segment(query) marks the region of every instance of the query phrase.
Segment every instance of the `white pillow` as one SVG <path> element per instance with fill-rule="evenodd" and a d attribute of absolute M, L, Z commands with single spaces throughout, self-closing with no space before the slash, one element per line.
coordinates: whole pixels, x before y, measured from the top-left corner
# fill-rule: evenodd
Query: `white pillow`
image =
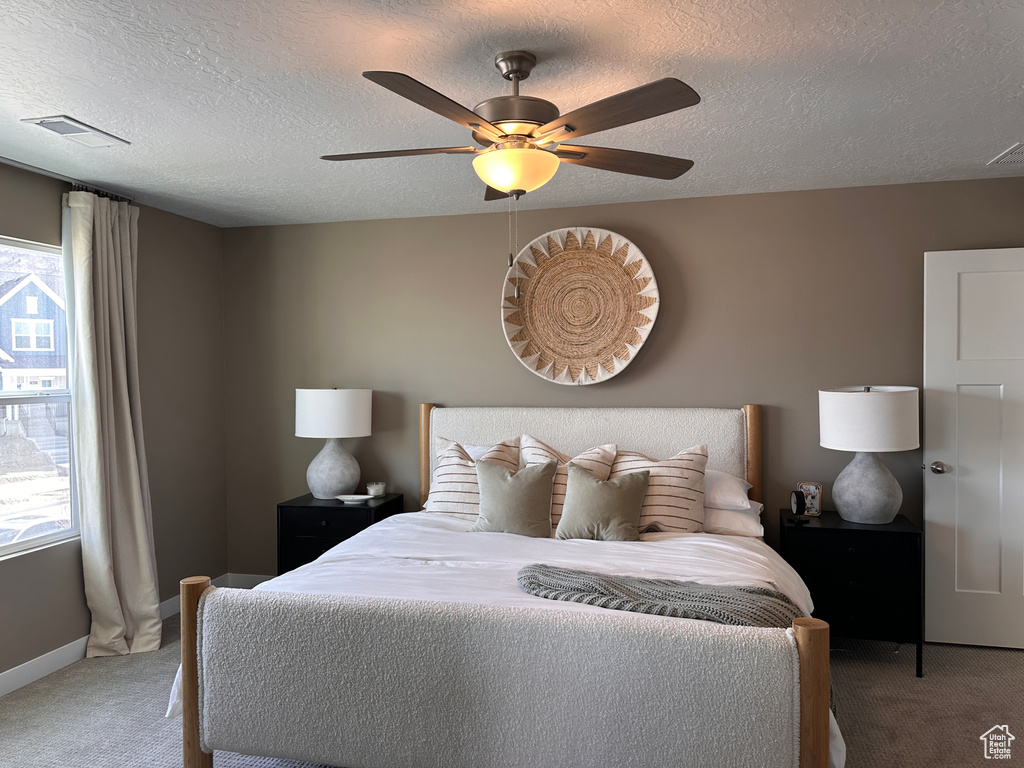
<path fill-rule="evenodd" d="M 763 537 L 764 530 L 759 518 L 763 505 L 754 501 L 748 510 L 736 510 L 705 508 L 704 532 L 708 533 L 757 537 Z"/>
<path fill-rule="evenodd" d="M 461 444 L 461 446 L 473 461 L 478 461 L 494 446 L 488 445 L 483 445 Z M 444 437 L 438 436 L 435 439 L 435 455 L 439 458 L 451 446 L 457 444 L 457 442 Z"/>
<path fill-rule="evenodd" d="M 495 446 L 485 445 L 459 444 L 457 442 L 441 436 L 435 436 L 435 455 L 439 461 L 446 451 L 453 446 L 458 446 L 474 463 L 480 460 Z M 435 465 L 435 470 L 432 474 L 428 491 L 432 494 L 436 489 L 436 478 L 437 474 Z M 425 506 L 426 512 L 431 510 Z"/>
<path fill-rule="evenodd" d="M 463 447 L 473 461 L 479 461 L 490 451 L 493 446 L 483 445 L 477 445 L 463 444 Z"/>
<path fill-rule="evenodd" d="M 750 488 L 751 484 L 740 478 L 724 472 L 708 469 L 705 473 L 705 494 L 704 503 L 705 507 L 723 510 L 746 510 L 752 508 L 747 493 Z"/>
<path fill-rule="evenodd" d="M 479 511 L 479 488 L 475 462 L 462 445 L 439 437 L 436 447 L 447 446 L 438 456 L 427 501 L 424 508 L 428 512 L 439 513 L 475 521 Z M 519 436 L 490 447 L 479 460 L 499 464 L 513 473 L 519 468 Z"/>
<path fill-rule="evenodd" d="M 639 533 L 657 532 L 701 532 L 704 515 L 704 474 L 708 458 L 706 445 L 698 445 L 681 452 L 674 457 L 658 461 L 633 451 L 618 451 L 608 480 L 614 480 L 627 473 L 649 470 L 649 482 L 641 513 Z"/>
<path fill-rule="evenodd" d="M 523 435 L 520 442 L 521 456 L 526 466 L 545 463 L 551 461 L 557 461 L 557 469 L 554 477 L 551 506 L 551 518 L 552 532 L 556 530 L 560 521 L 566 493 L 568 478 L 567 465 L 570 461 L 586 470 L 599 481 L 608 480 L 616 454 L 616 444 L 609 444 L 595 447 L 574 457 L 570 457 L 560 451 L 529 435 Z"/>

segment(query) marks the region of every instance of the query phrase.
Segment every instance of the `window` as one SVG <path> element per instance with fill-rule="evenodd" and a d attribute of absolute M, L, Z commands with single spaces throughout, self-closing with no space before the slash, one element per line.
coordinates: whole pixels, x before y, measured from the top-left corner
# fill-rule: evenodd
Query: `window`
<path fill-rule="evenodd" d="M 53 320 L 45 320 L 12 319 L 13 351 L 50 351 L 54 350 L 53 329 Z"/>
<path fill-rule="evenodd" d="M 63 269 L 60 248 L 0 237 L 0 557 L 77 535 L 78 525 L 73 491 L 71 398 L 67 369 L 67 341 Z M 45 294 L 48 300 L 40 303 L 39 296 Z M 37 295 L 24 295 L 25 289 Z"/>

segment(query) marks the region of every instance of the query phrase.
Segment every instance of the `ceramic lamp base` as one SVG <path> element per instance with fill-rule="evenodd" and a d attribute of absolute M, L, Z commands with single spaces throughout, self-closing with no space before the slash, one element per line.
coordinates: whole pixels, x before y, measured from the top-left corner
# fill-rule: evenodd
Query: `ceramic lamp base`
<path fill-rule="evenodd" d="M 360 475 L 360 468 L 353 456 L 343 447 L 340 438 L 327 438 L 324 446 L 309 465 L 306 475 L 307 484 L 314 497 L 320 499 L 332 499 L 339 495 L 350 494 L 356 489 Z"/>
<path fill-rule="evenodd" d="M 832 497 L 841 518 L 850 522 L 869 524 L 886 524 L 893 521 L 902 504 L 903 496 L 899 483 L 875 453 L 857 452 L 854 458 L 835 480 L 832 491 Z"/>

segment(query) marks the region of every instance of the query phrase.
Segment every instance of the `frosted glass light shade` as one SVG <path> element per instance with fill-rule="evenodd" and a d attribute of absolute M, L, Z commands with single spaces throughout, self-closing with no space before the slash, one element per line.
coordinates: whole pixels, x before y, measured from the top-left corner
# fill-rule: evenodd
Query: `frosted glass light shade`
<path fill-rule="evenodd" d="M 918 405 L 919 391 L 916 387 L 896 386 L 852 386 L 819 390 L 819 412 L 820 446 L 834 450 L 860 452 L 893 452 L 917 449 L 920 445 L 919 412 Z"/>
<path fill-rule="evenodd" d="M 371 434 L 371 413 L 372 389 L 296 389 L 295 410 L 295 435 L 299 437 L 324 438 L 338 438 L 367 436 Z"/>
<path fill-rule="evenodd" d="M 558 157 L 548 151 L 534 147 L 525 147 L 497 148 L 478 154 L 473 161 L 474 170 L 483 181 L 493 188 L 507 193 L 513 190 L 519 190 L 525 193 L 541 187 L 553 178 L 560 163 Z"/>

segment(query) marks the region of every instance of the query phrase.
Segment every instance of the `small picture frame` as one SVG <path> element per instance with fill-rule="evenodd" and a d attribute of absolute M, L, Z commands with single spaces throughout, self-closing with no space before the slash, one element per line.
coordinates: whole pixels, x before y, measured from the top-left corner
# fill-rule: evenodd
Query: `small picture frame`
<path fill-rule="evenodd" d="M 797 482 L 797 490 L 803 492 L 805 499 L 805 507 L 804 514 L 807 516 L 820 516 L 821 510 L 822 484 L 817 482 Z"/>

